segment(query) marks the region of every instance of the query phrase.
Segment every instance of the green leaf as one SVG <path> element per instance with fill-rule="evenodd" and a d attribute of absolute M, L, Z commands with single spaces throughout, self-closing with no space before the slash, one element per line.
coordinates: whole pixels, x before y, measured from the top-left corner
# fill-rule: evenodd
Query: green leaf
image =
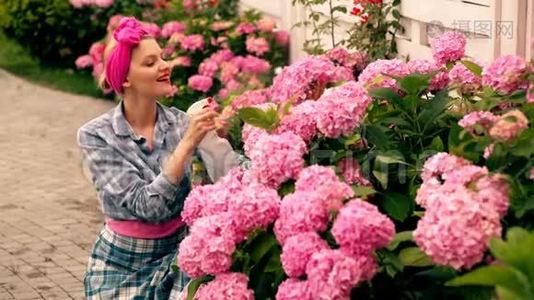
<path fill-rule="evenodd" d="M 289 181 L 284 182 L 278 191 L 279 195 L 282 197 L 289 194 L 294 192 L 295 190 L 295 183 L 293 180 L 289 180 Z"/>
<path fill-rule="evenodd" d="M 441 152 L 444 150 L 444 146 L 443 142 L 440 137 L 441 136 L 436 136 L 432 141 L 430 147 L 430 149 L 435 150 L 439 152 Z"/>
<path fill-rule="evenodd" d="M 534 153 L 534 128 L 530 128 L 521 133 L 519 137 L 517 139 L 516 144 L 512 147 L 511 147 L 510 151 L 513 155 L 518 156 L 526 157 L 527 159 L 531 157 Z"/>
<path fill-rule="evenodd" d="M 382 149 L 388 149 L 389 147 L 389 139 L 386 133 L 387 129 L 382 126 L 378 125 L 373 125 L 369 124 L 371 125 L 366 125 L 364 128 L 363 134 L 365 137 L 366 141 Z"/>
<path fill-rule="evenodd" d="M 521 228 L 515 227 L 509 229 L 507 233 L 507 240 L 506 242 L 500 239 L 494 239 L 490 241 L 490 250 L 495 257 L 506 264 L 519 270 L 530 278 L 533 283 L 534 281 L 534 257 L 532 254 L 532 250 L 534 247 L 534 233 L 529 233 Z"/>
<path fill-rule="evenodd" d="M 388 275 L 393 278 L 398 273 L 403 271 L 404 267 L 403 265 L 395 253 L 392 252 L 384 249 L 376 250 L 376 254 L 379 259 L 381 265 L 385 266 L 385 269 Z"/>
<path fill-rule="evenodd" d="M 475 63 L 471 61 L 465 60 L 461 60 L 463 61 L 460 61 L 463 65 L 475 75 L 479 77 L 483 76 L 482 75 L 482 67 Z"/>
<path fill-rule="evenodd" d="M 261 232 L 250 244 L 250 256 L 253 262 L 257 263 L 268 253 L 271 248 L 277 244 L 275 237 L 271 234 L 266 233 L 268 232 Z"/>
<path fill-rule="evenodd" d="M 394 90 L 387 88 L 381 88 L 377 89 L 374 89 L 370 91 L 369 90 L 369 95 L 375 98 L 379 99 L 383 99 L 387 100 L 392 104 L 398 107 L 402 106 L 402 102 L 403 100 Z"/>
<path fill-rule="evenodd" d="M 276 110 L 272 109 L 272 108 L 264 112 L 262 109 L 251 107 L 246 108 L 241 108 L 238 112 L 239 117 L 245 122 L 254 126 L 265 129 L 269 131 L 273 129 L 277 126 L 279 121 L 278 116 Z"/>
<path fill-rule="evenodd" d="M 267 272 L 277 272 L 282 269 L 279 252 L 278 255 L 271 255 L 271 256 L 265 267 L 264 271 Z"/>
<path fill-rule="evenodd" d="M 387 189 L 388 183 L 388 175 L 387 170 L 383 171 L 383 170 L 376 169 L 371 172 L 380 183 L 384 189 Z M 378 164 L 374 164 L 375 168 L 376 168 Z"/>
<path fill-rule="evenodd" d="M 427 89 L 429 85 L 431 79 L 433 75 L 425 74 L 419 74 L 415 73 L 417 74 L 412 74 L 405 77 L 399 80 L 398 83 L 401 88 L 410 95 L 418 95 Z"/>
<path fill-rule="evenodd" d="M 446 282 L 445 286 L 483 285 L 481 286 L 501 286 L 512 291 L 523 291 L 525 288 L 519 276 L 518 272 L 507 266 L 491 265 L 479 268 L 466 274 Z"/>
<path fill-rule="evenodd" d="M 444 113 L 449 106 L 451 100 L 445 91 L 443 91 L 436 94 L 436 96 L 424 104 L 421 111 L 418 116 L 418 120 L 423 124 L 423 132 L 430 127 L 430 124 L 434 123 L 439 116 Z"/>
<path fill-rule="evenodd" d="M 404 195 L 399 193 L 386 193 L 381 204 L 382 208 L 385 210 L 388 215 L 395 219 L 399 221 L 404 221 L 407 217 L 411 215 L 414 207 L 414 203 L 411 199 Z"/>
<path fill-rule="evenodd" d="M 405 266 L 420 267 L 424 267 L 433 265 L 433 264 L 429 257 L 424 253 L 417 247 L 410 247 L 401 250 L 398 256 L 401 263 Z"/>
<path fill-rule="evenodd" d="M 338 5 L 340 6 L 336 6 L 332 8 L 332 12 L 334 12 L 338 11 L 343 13 L 347 13 L 347 8 L 344 6 Z"/>
<path fill-rule="evenodd" d="M 171 268 L 174 273 L 179 273 L 180 269 L 179 268 L 176 264 L 173 264 L 172 263 Z"/>
<path fill-rule="evenodd" d="M 401 152 L 396 151 L 390 151 L 386 152 L 381 152 L 377 155 L 376 160 L 378 162 L 385 164 L 407 164 L 404 159 Z"/>
<path fill-rule="evenodd" d="M 364 198 L 368 196 L 376 193 L 376 189 L 375 191 L 373 188 L 366 186 L 358 186 L 352 185 L 354 186 L 351 186 L 353 191 L 354 191 L 355 196 Z"/>
<path fill-rule="evenodd" d="M 411 241 L 413 238 L 413 231 L 404 231 L 396 233 L 393 239 L 387 247 L 388 250 L 392 250 L 391 251 L 396 249 L 400 243 L 407 241 Z"/>
<path fill-rule="evenodd" d="M 187 300 L 193 300 L 196 293 L 196 292 L 200 286 L 202 284 L 209 281 L 211 279 L 210 276 L 202 276 L 204 277 L 200 277 L 189 282 L 187 292 Z"/>

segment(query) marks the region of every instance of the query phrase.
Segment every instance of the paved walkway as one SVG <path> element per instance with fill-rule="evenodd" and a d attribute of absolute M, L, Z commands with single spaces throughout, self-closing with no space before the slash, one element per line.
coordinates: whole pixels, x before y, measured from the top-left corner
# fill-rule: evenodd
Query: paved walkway
<path fill-rule="evenodd" d="M 110 109 L 113 103 L 51 90 L 31 84 L 13 76 L 0 69 L 0 299 L 83 299 L 82 280 L 90 249 L 98 231 L 102 225 L 102 218 L 93 188 L 83 175 L 80 156 L 76 143 L 76 129 L 86 121 Z"/>

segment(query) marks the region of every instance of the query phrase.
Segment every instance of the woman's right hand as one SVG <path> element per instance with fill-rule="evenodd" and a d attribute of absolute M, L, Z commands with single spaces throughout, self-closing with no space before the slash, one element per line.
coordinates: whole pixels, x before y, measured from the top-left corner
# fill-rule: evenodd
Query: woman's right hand
<path fill-rule="evenodd" d="M 191 115 L 189 125 L 187 130 L 184 135 L 183 140 L 189 144 L 192 148 L 196 148 L 203 139 L 208 132 L 216 129 L 215 118 L 219 116 L 219 113 L 209 108 L 204 108 L 199 112 Z"/>

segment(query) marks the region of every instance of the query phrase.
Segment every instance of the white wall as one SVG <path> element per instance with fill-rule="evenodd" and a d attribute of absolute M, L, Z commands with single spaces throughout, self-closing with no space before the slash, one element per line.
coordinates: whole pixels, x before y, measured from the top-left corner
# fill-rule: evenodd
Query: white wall
<path fill-rule="evenodd" d="M 414 58 L 430 58 L 429 40 L 433 33 L 439 32 L 439 27 L 431 24 L 440 24 L 444 28 L 466 30 L 469 35 L 467 50 L 467 55 L 485 61 L 489 61 L 497 56 L 505 54 L 513 54 L 524 55 L 534 58 L 534 52 L 530 47 L 534 30 L 534 0 L 402 0 L 400 9 L 406 30 L 405 34 L 398 38 L 399 55 Z M 282 28 L 287 30 L 291 29 L 291 61 L 305 55 L 301 48 L 305 40 L 312 37 L 312 29 L 291 28 L 293 24 L 305 20 L 308 14 L 302 6 L 291 6 L 291 0 L 241 0 L 241 9 L 254 8 L 276 19 Z M 354 18 L 348 14 L 340 16 L 344 23 L 336 33 L 336 38 L 342 38 L 346 29 L 354 22 Z M 335 0 L 335 4 L 345 4 L 350 10 L 353 0 Z M 329 8 L 325 5 L 316 9 L 326 13 Z M 329 37 L 324 37 L 325 45 L 331 45 Z"/>

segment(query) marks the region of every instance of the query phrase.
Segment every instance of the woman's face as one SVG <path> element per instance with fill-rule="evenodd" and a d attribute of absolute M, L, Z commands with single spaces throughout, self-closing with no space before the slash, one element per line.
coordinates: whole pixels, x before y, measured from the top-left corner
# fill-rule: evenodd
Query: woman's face
<path fill-rule="evenodd" d="M 137 94 L 147 97 L 161 97 L 172 93 L 172 88 L 170 80 L 170 67 L 168 63 L 162 59 L 162 50 L 154 39 L 150 38 L 141 40 L 138 46 L 133 49 L 132 53 L 132 57 L 126 82 L 124 86 L 126 91 L 128 89 Z"/>

